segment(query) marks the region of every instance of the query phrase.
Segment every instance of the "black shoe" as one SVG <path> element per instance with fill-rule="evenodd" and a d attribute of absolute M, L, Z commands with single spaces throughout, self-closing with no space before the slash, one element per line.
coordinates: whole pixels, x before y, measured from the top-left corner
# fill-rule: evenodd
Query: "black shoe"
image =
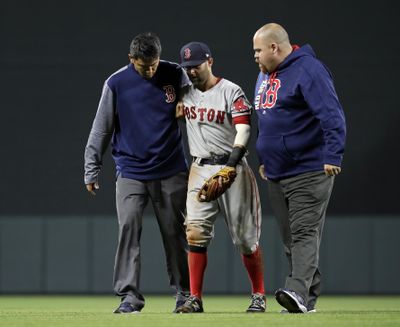
<path fill-rule="evenodd" d="M 140 308 L 128 302 L 122 302 L 117 309 L 114 310 L 113 313 L 120 314 L 135 314 L 140 313 L 140 312 L 142 308 Z"/>
<path fill-rule="evenodd" d="M 180 307 L 184 305 L 186 301 L 189 297 L 189 294 L 187 293 L 177 293 L 176 298 L 176 305 L 174 310 L 173 313 L 178 313 L 177 310 Z"/>
<path fill-rule="evenodd" d="M 202 313 L 203 311 L 203 309 L 202 300 L 198 298 L 195 296 L 190 296 L 185 302 L 182 306 L 178 307 L 175 311 L 175 313 Z"/>
<path fill-rule="evenodd" d="M 264 295 L 257 293 L 256 294 L 252 294 L 251 301 L 251 303 L 246 312 L 251 313 L 261 313 L 265 312 L 266 308 L 266 298 Z"/>
<path fill-rule="evenodd" d="M 279 304 L 285 308 L 286 308 L 289 313 L 307 313 L 307 309 L 305 305 L 304 306 L 304 301 L 302 297 L 293 291 L 285 289 L 278 289 L 275 293 L 276 300 L 277 300 Z"/>

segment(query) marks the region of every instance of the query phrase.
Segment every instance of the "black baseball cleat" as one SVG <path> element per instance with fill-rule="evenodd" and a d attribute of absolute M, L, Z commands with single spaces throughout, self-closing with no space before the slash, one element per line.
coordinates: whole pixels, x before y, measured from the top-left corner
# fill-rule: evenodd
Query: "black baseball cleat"
<path fill-rule="evenodd" d="M 204 312 L 202 302 L 202 300 L 195 296 L 190 296 L 185 302 L 182 306 L 179 307 L 173 312 L 178 313 L 200 313 Z"/>
<path fill-rule="evenodd" d="M 186 301 L 189 297 L 189 295 L 190 294 L 186 293 L 181 292 L 183 293 L 178 293 L 176 296 L 176 305 L 174 310 L 173 313 L 178 313 L 177 310 L 180 307 L 184 305 Z"/>
<path fill-rule="evenodd" d="M 266 298 L 263 294 L 257 293 L 251 295 L 251 303 L 246 312 L 251 313 L 261 313 L 265 312 L 266 308 Z"/>
<path fill-rule="evenodd" d="M 113 313 L 120 314 L 139 314 L 142 308 L 140 308 L 128 302 L 122 302 L 117 309 L 114 310 Z"/>
<path fill-rule="evenodd" d="M 275 293 L 275 297 L 278 303 L 282 306 L 290 313 L 307 313 L 308 310 L 304 304 L 304 301 L 302 297 L 293 291 L 285 289 L 278 289 Z"/>
<path fill-rule="evenodd" d="M 317 313 L 317 311 L 314 307 L 314 309 L 307 309 L 307 313 L 306 311 L 307 314 Z M 290 312 L 286 309 L 283 309 L 279 312 L 282 314 L 287 314 Z"/>

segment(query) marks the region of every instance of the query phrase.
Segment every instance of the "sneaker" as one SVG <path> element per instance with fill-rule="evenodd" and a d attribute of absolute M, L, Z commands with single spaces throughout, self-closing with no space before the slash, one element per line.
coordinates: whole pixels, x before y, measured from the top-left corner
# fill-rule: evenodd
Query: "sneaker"
<path fill-rule="evenodd" d="M 140 313 L 140 312 L 142 308 L 140 308 L 128 302 L 122 302 L 117 309 L 114 310 L 113 313 L 120 314 L 135 314 Z"/>
<path fill-rule="evenodd" d="M 177 313 L 177 309 L 185 304 L 186 300 L 189 298 L 189 294 L 185 293 L 178 293 L 176 296 L 176 305 L 174 310 L 173 313 Z"/>
<path fill-rule="evenodd" d="M 203 310 L 202 300 L 198 298 L 195 296 L 190 296 L 185 302 L 182 306 L 178 307 L 175 311 L 175 313 L 201 313 L 205 310 Z"/>
<path fill-rule="evenodd" d="M 266 297 L 263 295 L 259 293 L 255 293 L 257 294 L 252 294 L 251 299 L 251 303 L 246 312 L 251 313 L 265 312 L 266 308 Z"/>
<path fill-rule="evenodd" d="M 307 309 L 301 296 L 292 291 L 285 289 L 279 289 L 275 292 L 275 296 L 278 303 L 285 308 L 286 308 L 289 313 L 306 313 Z"/>

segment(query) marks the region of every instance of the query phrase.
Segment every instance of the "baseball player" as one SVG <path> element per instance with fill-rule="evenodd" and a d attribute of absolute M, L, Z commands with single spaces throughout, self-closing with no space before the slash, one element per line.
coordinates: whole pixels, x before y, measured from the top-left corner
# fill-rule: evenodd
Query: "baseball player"
<path fill-rule="evenodd" d="M 246 312 L 264 312 L 266 307 L 261 250 L 259 244 L 261 217 L 260 201 L 255 178 L 244 156 L 250 135 L 250 116 L 252 107 L 241 88 L 228 80 L 214 76 L 212 72 L 213 59 L 209 47 L 202 42 L 191 42 L 182 47 L 180 54 L 181 64 L 186 70 L 192 84 L 183 91 L 182 106 L 177 113 L 185 116 L 190 150 L 193 160 L 190 171 L 187 198 L 186 234 L 189 245 L 190 296 L 182 306 L 177 308 L 177 313 L 194 313 L 203 312 L 202 295 L 203 278 L 207 263 L 207 249 L 213 237 L 213 226 L 218 214 L 223 212 L 233 242 L 239 250 L 250 279 L 252 288 L 251 303 Z M 207 199 L 207 189 L 202 193 L 204 181 L 214 175 L 219 184 L 215 185 L 217 189 L 223 188 L 222 177 L 217 175 L 222 171 L 229 173 L 234 180 L 229 189 L 214 200 Z"/>
<path fill-rule="evenodd" d="M 185 302 L 189 292 L 189 279 L 187 259 L 187 244 L 184 226 L 184 216 L 187 187 L 187 167 L 181 140 L 181 132 L 175 117 L 179 89 L 190 82 L 182 68 L 174 63 L 160 60 L 161 46 L 159 38 L 152 32 L 138 34 L 131 43 L 129 57 L 130 63 L 110 76 L 105 82 L 97 113 L 91 130 L 85 151 L 85 182 L 87 190 L 92 193 L 98 188 L 98 178 L 104 153 L 112 139 L 112 152 L 117 171 L 116 198 L 119 228 L 119 236 L 114 271 L 114 292 L 122 299 L 114 314 L 139 313 L 145 305 L 145 300 L 139 289 L 140 273 L 140 240 L 142 228 L 142 217 L 145 206 L 151 200 L 156 215 L 163 241 L 170 284 L 177 292 L 176 307 Z"/>

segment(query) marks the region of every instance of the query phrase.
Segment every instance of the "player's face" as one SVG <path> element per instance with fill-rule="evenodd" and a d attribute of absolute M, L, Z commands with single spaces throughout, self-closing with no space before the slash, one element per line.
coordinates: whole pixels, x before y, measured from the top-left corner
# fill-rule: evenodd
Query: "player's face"
<path fill-rule="evenodd" d="M 205 84 L 211 75 L 211 66 L 209 62 L 210 61 L 206 61 L 201 64 L 197 66 L 190 67 L 186 67 L 185 69 L 187 73 L 189 78 L 195 87 Z"/>
<path fill-rule="evenodd" d="M 153 77 L 158 67 L 160 59 L 158 58 L 141 59 L 139 58 L 136 59 L 132 57 L 130 57 L 130 61 L 134 66 L 135 70 L 143 77 L 147 79 L 149 79 Z"/>
<path fill-rule="evenodd" d="M 256 35 L 253 40 L 254 57 L 256 62 L 259 66 L 260 70 L 264 73 L 271 72 L 276 68 L 276 66 L 274 58 L 274 51 L 268 43 L 260 36 Z"/>

